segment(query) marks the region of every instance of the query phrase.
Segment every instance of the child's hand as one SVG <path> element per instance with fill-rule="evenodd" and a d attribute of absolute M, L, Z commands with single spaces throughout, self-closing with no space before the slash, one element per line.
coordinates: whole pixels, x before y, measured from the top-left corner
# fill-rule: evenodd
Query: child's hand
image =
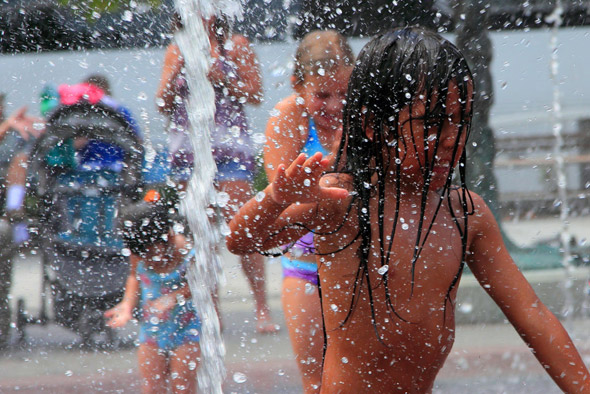
<path fill-rule="evenodd" d="M 44 130 L 44 119 L 26 115 L 27 107 L 21 107 L 7 118 L 3 124 L 6 128 L 15 130 L 26 140 L 32 137 L 37 138 Z"/>
<path fill-rule="evenodd" d="M 175 295 L 173 293 L 164 295 L 154 300 L 146 302 L 146 306 L 150 313 L 161 319 L 164 318 L 167 313 L 177 304 L 177 300 Z"/>
<path fill-rule="evenodd" d="M 123 301 L 118 304 L 114 307 L 108 310 L 104 313 L 105 318 L 108 319 L 106 324 L 110 327 L 115 328 L 124 327 L 133 317 L 133 307 L 127 302 Z"/>
<path fill-rule="evenodd" d="M 280 204 L 286 204 L 316 202 L 323 200 L 335 200 L 347 198 L 349 194 L 347 190 L 339 188 L 329 187 L 324 187 L 320 185 L 320 180 L 324 171 L 330 167 L 330 159 L 323 158 L 321 153 L 318 152 L 306 160 L 305 154 L 300 154 L 286 170 L 283 164 L 279 165 L 276 176 L 271 189 L 271 196 L 274 201 Z"/>

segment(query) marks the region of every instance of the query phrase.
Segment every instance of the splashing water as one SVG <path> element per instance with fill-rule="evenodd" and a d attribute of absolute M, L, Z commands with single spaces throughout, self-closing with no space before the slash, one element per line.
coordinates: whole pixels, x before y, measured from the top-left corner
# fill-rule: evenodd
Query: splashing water
<path fill-rule="evenodd" d="M 187 191 L 187 195 L 181 200 L 181 208 L 187 219 L 193 234 L 195 251 L 195 263 L 190 266 L 188 272 L 188 280 L 194 302 L 197 307 L 202 323 L 200 337 L 201 357 L 202 363 L 198 373 L 199 391 L 205 393 L 222 393 L 222 383 L 226 373 L 223 361 L 225 349 L 220 332 L 219 320 L 212 297 L 222 277 L 220 258 L 217 253 L 216 245 L 222 238 L 221 233 L 211 223 L 207 214 L 209 207 L 217 201 L 213 184 L 216 170 L 215 162 L 211 153 L 210 131 L 214 129 L 215 99 L 214 90 L 207 77 L 210 63 L 210 48 L 209 39 L 203 23 L 203 17 L 207 19 L 222 12 L 231 20 L 241 16 L 242 9 L 238 0 L 175 0 L 176 7 L 185 27 L 176 34 L 175 38 L 185 61 L 186 77 L 190 92 L 200 92 L 190 96 L 187 106 L 191 126 L 190 138 L 194 153 L 194 169 Z"/>
<path fill-rule="evenodd" d="M 552 128 L 555 139 L 554 151 L 555 161 L 554 168 L 557 175 L 557 182 L 558 198 L 560 202 L 560 218 L 562 226 L 560 233 L 561 243 L 563 251 L 562 264 L 565 270 L 565 277 L 563 285 L 562 283 L 565 299 L 564 305 L 562 313 L 571 328 L 571 320 L 574 314 L 574 299 L 570 285 L 573 281 L 573 271 L 571 247 L 570 246 L 572 238 L 569 229 L 569 206 L 567 198 L 567 178 L 565 168 L 563 152 L 564 142 L 562 131 L 563 127 L 561 116 L 561 97 L 559 85 L 558 33 L 558 30 L 562 23 L 563 9 L 561 1 L 557 0 L 553 12 L 545 19 L 549 22 L 553 22 L 553 26 L 551 30 L 550 47 L 551 52 L 550 65 L 550 74 L 553 86 L 553 97 L 552 114 L 553 126 Z"/>

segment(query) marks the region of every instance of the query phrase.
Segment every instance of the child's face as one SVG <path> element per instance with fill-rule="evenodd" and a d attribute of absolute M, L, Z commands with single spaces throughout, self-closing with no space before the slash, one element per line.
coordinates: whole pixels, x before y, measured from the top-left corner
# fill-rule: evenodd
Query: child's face
<path fill-rule="evenodd" d="M 425 162 L 426 152 L 424 141 L 424 132 L 428 133 L 428 154 L 429 164 L 434 163 L 431 178 L 431 186 L 435 189 L 439 189 L 445 185 L 450 170 L 456 166 L 463 152 L 467 136 L 467 127 L 463 128 L 459 141 L 457 141 L 461 122 L 468 121 L 463 113 L 464 104 L 460 103 L 460 92 L 455 82 L 450 82 L 446 103 L 445 113 L 440 116 L 425 119 L 426 107 L 426 98 L 416 100 L 411 107 L 407 106 L 400 112 L 399 121 L 399 133 L 404 140 L 405 144 L 399 144 L 402 176 L 406 176 L 416 182 L 422 183 L 422 168 Z M 435 153 L 435 148 L 437 137 L 438 127 L 442 120 L 442 127 L 438 146 Z M 472 84 L 468 85 L 468 97 L 472 96 Z M 469 112 L 472 104 L 470 99 L 467 104 L 466 112 Z M 437 98 L 435 94 L 431 101 L 433 109 Z M 457 144 L 457 152 L 453 158 L 453 151 Z"/>
<path fill-rule="evenodd" d="M 306 110 L 314 121 L 317 127 L 324 130 L 329 129 L 339 130 L 342 126 L 342 112 L 345 101 L 348 83 L 352 68 L 350 67 L 338 67 L 335 71 L 327 73 L 323 76 L 318 74 L 310 75 L 306 75 L 304 81 L 295 88 L 297 92 L 303 99 Z"/>

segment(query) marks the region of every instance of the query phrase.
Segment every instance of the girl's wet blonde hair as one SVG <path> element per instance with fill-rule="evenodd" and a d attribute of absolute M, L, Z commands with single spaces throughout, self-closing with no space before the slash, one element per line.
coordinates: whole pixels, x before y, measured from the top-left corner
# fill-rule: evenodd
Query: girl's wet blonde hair
<path fill-rule="evenodd" d="M 336 31 L 332 30 L 316 30 L 305 35 L 298 46 L 295 56 L 295 63 L 293 75 L 295 76 L 294 85 L 303 84 L 305 76 L 314 74 L 323 75 L 320 70 L 324 70 L 326 74 L 333 71 L 339 67 L 346 66 L 354 66 L 354 55 L 352 50 L 345 37 Z"/>

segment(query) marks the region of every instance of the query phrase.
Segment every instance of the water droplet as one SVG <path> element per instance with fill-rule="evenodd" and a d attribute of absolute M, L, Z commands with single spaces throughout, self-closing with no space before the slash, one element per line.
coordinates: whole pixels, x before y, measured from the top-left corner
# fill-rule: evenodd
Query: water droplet
<path fill-rule="evenodd" d="M 408 91 L 406 94 L 405 92 L 405 97 L 408 99 L 412 98 L 411 97 L 411 95 Z"/>
<path fill-rule="evenodd" d="M 284 376 L 285 375 L 285 371 L 283 369 L 279 369 L 278 371 L 278 375 L 280 376 Z"/>
<path fill-rule="evenodd" d="M 407 223 L 403 223 L 401 226 L 402 230 L 407 230 L 409 229 L 409 225 Z"/>
<path fill-rule="evenodd" d="M 234 383 L 235 382 L 239 384 L 245 383 L 247 380 L 247 379 L 246 375 L 240 372 L 235 372 L 233 376 Z"/>
<path fill-rule="evenodd" d="M 252 140 L 257 144 L 263 144 L 266 142 L 266 138 L 264 134 L 260 133 L 254 133 L 252 136 Z"/>
<path fill-rule="evenodd" d="M 127 10 L 122 14 L 121 20 L 128 22 L 131 22 L 133 19 L 133 14 L 131 11 Z"/>
<path fill-rule="evenodd" d="M 303 98 L 301 97 L 297 97 L 296 100 L 296 104 L 301 105 L 303 105 L 305 102 Z"/>
<path fill-rule="evenodd" d="M 217 193 L 216 204 L 217 202 L 218 207 L 222 208 L 226 206 L 227 206 L 228 203 L 230 199 L 230 197 L 228 193 L 222 191 Z"/>
<path fill-rule="evenodd" d="M 389 266 L 387 265 L 385 265 L 383 266 L 378 269 L 378 273 L 381 275 L 383 275 L 388 272 Z"/>
<path fill-rule="evenodd" d="M 460 305 L 459 310 L 462 313 L 468 314 L 472 312 L 473 310 L 473 305 L 470 303 L 464 303 Z"/>
<path fill-rule="evenodd" d="M 241 133 L 241 129 L 239 126 L 235 125 L 229 128 L 229 130 L 230 134 L 235 138 L 239 138 Z"/>
<path fill-rule="evenodd" d="M 325 76 L 325 69 L 321 68 L 318 69 L 318 74 L 321 76 Z"/>
<path fill-rule="evenodd" d="M 406 80 L 411 81 L 412 79 L 411 75 L 409 74 L 405 74 L 405 76 Z"/>
<path fill-rule="evenodd" d="M 331 304 L 330 307 L 334 312 L 337 312 L 339 308 L 338 307 L 336 304 Z"/>
<path fill-rule="evenodd" d="M 348 362 L 348 361 L 347 357 L 342 357 L 341 361 L 342 361 L 343 364 L 347 364 Z"/>
<path fill-rule="evenodd" d="M 304 170 L 304 172 L 308 173 L 308 174 L 312 172 L 311 168 L 307 167 L 305 167 Z"/>
<path fill-rule="evenodd" d="M 305 179 L 303 183 L 305 185 L 303 186 L 309 187 L 311 183 L 312 182 L 308 179 Z"/>
<path fill-rule="evenodd" d="M 227 224 L 223 220 L 219 227 L 220 234 L 225 237 L 230 235 L 231 234 L 231 230 Z"/>
<path fill-rule="evenodd" d="M 139 93 L 137 97 L 139 101 L 145 101 L 149 98 L 148 97 L 147 93 L 146 93 L 142 91 L 142 92 Z"/>
<path fill-rule="evenodd" d="M 123 248 L 121 252 L 121 254 L 125 257 L 127 257 L 131 256 L 131 252 L 130 249 L 126 248 Z"/>
<path fill-rule="evenodd" d="M 310 283 L 306 283 L 305 286 L 305 294 L 312 294 L 314 291 L 314 286 Z"/>
<path fill-rule="evenodd" d="M 256 201 L 261 202 L 265 197 L 266 196 L 264 191 L 261 191 L 257 193 L 255 197 Z"/>
<path fill-rule="evenodd" d="M 67 370 L 65 373 L 65 375 L 69 377 L 72 376 L 73 376 L 73 371 L 71 370 Z"/>

